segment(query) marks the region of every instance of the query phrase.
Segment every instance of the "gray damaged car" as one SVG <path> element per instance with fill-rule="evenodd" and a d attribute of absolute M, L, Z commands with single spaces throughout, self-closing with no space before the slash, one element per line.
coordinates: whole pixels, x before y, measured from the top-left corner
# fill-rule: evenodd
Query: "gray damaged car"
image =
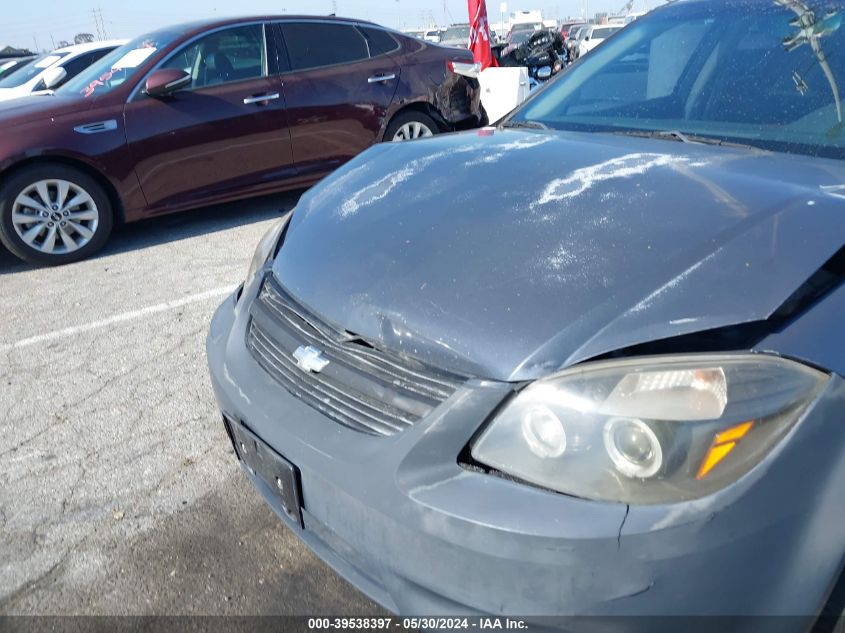
<path fill-rule="evenodd" d="M 372 148 L 306 194 L 260 243 L 244 286 L 218 309 L 206 345 L 214 389 L 244 471 L 286 524 L 345 578 L 391 611 L 408 614 L 503 613 L 524 616 L 841 614 L 845 511 L 845 138 L 838 82 L 845 76 L 845 37 L 841 11 L 792 1 L 684 0 L 654 11 L 621 31 L 537 94 L 496 128 Z M 778 619 L 779 626 L 802 628 L 805 620 Z M 626 625 L 654 629 L 654 620 L 635 620 Z"/>

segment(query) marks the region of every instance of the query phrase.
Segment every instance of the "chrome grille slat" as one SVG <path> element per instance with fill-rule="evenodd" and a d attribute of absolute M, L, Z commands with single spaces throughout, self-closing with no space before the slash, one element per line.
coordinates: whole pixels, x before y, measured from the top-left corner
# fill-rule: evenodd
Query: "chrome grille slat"
<path fill-rule="evenodd" d="M 357 359 L 369 368 L 380 374 L 387 374 L 387 376 L 380 376 L 389 384 L 400 387 L 405 390 L 429 398 L 436 400 L 442 400 L 449 396 L 449 392 L 442 390 L 437 391 L 417 388 L 413 385 L 409 385 L 403 376 L 388 373 L 381 368 L 364 359 Z M 344 363 L 344 359 L 342 355 L 336 354 L 342 347 L 327 339 L 319 338 L 313 335 L 300 325 L 289 320 L 290 325 L 294 328 L 305 338 L 307 343 L 321 346 L 327 351 L 336 353 L 331 355 L 333 359 L 350 366 L 349 363 Z M 400 381 L 398 386 L 394 380 Z"/>
<path fill-rule="evenodd" d="M 260 343 L 253 339 L 250 347 L 258 361 L 268 373 L 294 395 L 302 399 L 308 404 L 344 425 L 357 430 L 380 435 L 387 436 L 395 434 L 398 430 L 395 425 L 387 424 L 372 419 L 368 416 L 363 416 L 353 411 L 349 411 L 342 403 L 334 401 L 330 398 L 331 405 L 326 403 L 313 393 L 318 390 L 297 376 L 293 372 L 279 365 Z"/>
<path fill-rule="evenodd" d="M 247 335 L 248 348 L 255 359 L 268 374 L 292 394 L 333 420 L 357 431 L 380 436 L 391 436 L 408 428 L 453 394 L 465 378 L 426 366 L 418 361 L 404 359 L 380 350 L 345 341 L 349 334 L 327 323 L 297 302 L 269 275 L 264 281 L 258 300 L 252 306 Z M 306 372 L 299 367 L 292 354 L 302 345 L 317 347 L 330 362 L 325 370 L 317 373 Z"/>
<path fill-rule="evenodd" d="M 421 387 L 430 389 L 435 397 L 442 399 L 449 396 L 455 390 L 458 385 L 429 375 L 424 375 L 409 368 L 401 366 L 387 358 L 374 354 L 365 348 L 355 349 L 356 360 L 366 362 L 373 369 L 384 371 L 394 378 L 411 381 L 419 381 Z M 320 324 L 315 324 L 314 319 L 306 316 L 281 300 L 276 290 L 266 284 L 261 296 L 275 307 L 278 315 L 318 343 L 336 349 L 343 349 L 342 345 L 335 340 L 332 334 L 325 331 Z M 322 337 L 317 337 L 301 328 L 300 324 L 294 322 L 286 312 L 291 311 L 302 321 L 322 334 Z M 394 371 L 382 366 L 386 365 Z"/>
<path fill-rule="evenodd" d="M 368 403 L 363 397 L 357 396 L 350 392 L 346 392 L 335 386 L 324 377 L 319 382 L 315 383 L 314 389 L 329 397 L 337 398 L 339 402 L 360 414 L 370 416 L 381 413 L 386 417 L 394 419 L 397 423 L 390 425 L 397 430 L 413 425 L 413 421 L 403 418 L 399 412 L 395 412 L 383 406 L 379 407 L 377 403 Z M 254 336 L 257 343 L 264 347 L 277 363 L 285 368 L 292 377 L 299 378 L 298 373 L 305 377 L 293 361 L 288 359 L 282 350 L 278 349 L 268 338 L 255 329 L 253 323 Z M 348 400 L 370 411 L 363 410 L 346 401 Z M 309 381 L 299 379 L 304 384 Z"/>

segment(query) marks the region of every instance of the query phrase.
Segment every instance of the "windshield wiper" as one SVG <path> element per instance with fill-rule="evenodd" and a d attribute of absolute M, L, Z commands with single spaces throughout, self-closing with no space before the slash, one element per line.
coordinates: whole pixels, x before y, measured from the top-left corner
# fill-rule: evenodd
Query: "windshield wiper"
<path fill-rule="evenodd" d="M 617 135 L 632 136 L 643 138 L 655 138 L 665 140 L 673 140 L 684 143 L 702 144 L 747 149 L 752 149 L 759 150 L 760 148 L 752 145 L 744 144 L 711 137 L 683 133 L 676 130 L 619 130 L 611 132 Z"/>
<path fill-rule="evenodd" d="M 513 120 L 507 120 L 499 126 L 502 128 L 514 128 L 531 129 L 548 130 L 549 128 L 544 124 L 536 121 L 526 120 L 521 121 Z"/>

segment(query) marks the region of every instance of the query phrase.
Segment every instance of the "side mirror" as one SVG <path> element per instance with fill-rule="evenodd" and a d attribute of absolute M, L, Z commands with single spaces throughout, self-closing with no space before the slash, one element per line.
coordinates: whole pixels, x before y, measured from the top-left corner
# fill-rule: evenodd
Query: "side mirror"
<path fill-rule="evenodd" d="M 547 80 L 551 78 L 552 74 L 552 70 L 549 66 L 545 66 L 537 70 L 537 78 L 541 80 Z"/>
<path fill-rule="evenodd" d="M 65 68 L 57 66 L 54 66 L 47 69 L 42 77 L 42 81 L 44 85 L 44 89 L 52 89 L 60 85 L 67 76 L 67 72 Z"/>
<path fill-rule="evenodd" d="M 144 92 L 151 97 L 160 97 L 169 95 L 189 85 L 192 80 L 191 76 L 186 71 L 179 69 L 159 69 L 150 74 L 146 80 Z"/>

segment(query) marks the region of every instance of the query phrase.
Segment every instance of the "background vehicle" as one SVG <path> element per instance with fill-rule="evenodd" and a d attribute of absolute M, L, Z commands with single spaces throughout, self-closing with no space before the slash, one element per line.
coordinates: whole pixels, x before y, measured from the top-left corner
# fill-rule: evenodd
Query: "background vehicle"
<path fill-rule="evenodd" d="M 574 21 L 572 22 L 563 22 L 560 26 L 559 31 L 561 35 L 564 40 L 564 42 L 568 39 L 570 31 L 575 27 L 583 25 L 585 23 L 581 22 Z"/>
<path fill-rule="evenodd" d="M 805 632 L 845 572 L 845 247 L 845 129 L 838 86 L 845 78 L 845 29 L 837 15 L 845 5 L 763 0 L 686 0 L 659 7 L 619 32 L 533 96 L 495 129 L 374 147 L 314 188 L 259 244 L 244 286 L 219 306 L 206 343 L 214 390 L 246 476 L 296 536 L 386 608 L 407 615 L 474 613 L 577 617 L 557 624 L 563 630 L 711 630 L 713 619 L 685 620 L 684 616 L 721 616 L 717 630 L 761 629 L 751 617 L 772 616 L 761 628 Z M 610 616 L 619 627 L 589 626 L 591 616 Z"/>
<path fill-rule="evenodd" d="M 57 88 L 121 45 L 125 44 L 127 40 L 112 40 L 76 45 L 58 49 L 33 61 L 18 72 L 13 73 L 0 80 L 0 101 L 8 100 L 30 95 L 41 90 Z"/>
<path fill-rule="evenodd" d="M 509 31 L 509 34 L 513 34 L 524 31 L 533 32 L 541 30 L 545 28 L 542 22 L 519 22 L 512 25 Z"/>
<path fill-rule="evenodd" d="M 606 39 L 621 29 L 623 26 L 615 25 L 589 25 L 579 30 L 576 42 L 573 50 L 575 53 L 575 59 L 594 49 Z"/>
<path fill-rule="evenodd" d="M 244 197 L 310 185 L 375 142 L 413 139 L 480 123 L 482 115 L 477 81 L 451 72 L 450 62 L 472 62 L 470 51 L 449 50 L 371 24 L 335 18 L 243 18 L 171 27 L 134 39 L 64 85 L 50 98 L 11 102 L 0 110 L 0 240 L 16 255 L 32 262 L 53 264 L 70 262 L 88 256 L 105 243 L 113 224 Z"/>
<path fill-rule="evenodd" d="M 469 44 L 469 40 L 470 28 L 469 24 L 456 24 L 448 27 L 441 36 L 440 45 L 457 48 L 467 48 Z"/>
<path fill-rule="evenodd" d="M 436 43 L 441 43 L 441 33 L 440 29 L 431 29 L 424 32 L 424 39 L 429 42 Z"/>
<path fill-rule="evenodd" d="M 513 30 L 509 31 L 502 55 L 508 55 L 521 46 L 526 44 L 530 38 L 534 35 L 536 31 L 532 29 L 522 29 L 514 32 Z"/>
<path fill-rule="evenodd" d="M 556 30 L 542 30 L 530 33 L 530 37 L 526 41 L 515 47 L 510 48 L 507 54 L 500 56 L 499 60 L 500 66 L 510 66 L 527 67 L 532 88 L 547 81 L 561 70 L 567 60 L 563 39 Z"/>
<path fill-rule="evenodd" d="M 23 57 L 19 58 L 0 60 L 0 79 L 2 79 L 13 73 L 18 71 L 23 67 L 34 60 L 34 57 Z"/>
<path fill-rule="evenodd" d="M 589 25 L 586 24 L 580 24 L 570 27 L 567 37 L 565 39 L 565 46 L 569 60 L 573 59 L 577 56 L 576 48 L 578 37 L 581 31 Z"/>

